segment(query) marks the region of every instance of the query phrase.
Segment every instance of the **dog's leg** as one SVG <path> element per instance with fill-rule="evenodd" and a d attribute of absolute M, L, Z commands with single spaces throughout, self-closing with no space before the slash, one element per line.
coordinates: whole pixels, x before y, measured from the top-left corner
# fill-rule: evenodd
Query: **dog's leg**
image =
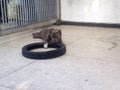
<path fill-rule="evenodd" d="M 48 42 L 44 41 L 44 48 L 47 49 L 48 47 Z"/>
<path fill-rule="evenodd" d="M 49 33 L 46 33 L 46 36 L 44 38 L 44 48 L 47 49 L 48 47 L 49 35 Z"/>

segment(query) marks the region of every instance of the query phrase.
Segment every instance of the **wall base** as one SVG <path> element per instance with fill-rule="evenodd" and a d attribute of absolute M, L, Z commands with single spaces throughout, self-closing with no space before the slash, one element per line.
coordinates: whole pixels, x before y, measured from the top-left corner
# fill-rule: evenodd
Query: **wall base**
<path fill-rule="evenodd" d="M 61 21 L 61 25 L 72 25 L 83 26 L 87 26 L 100 27 L 113 28 L 120 28 L 120 24 L 116 24 L 106 23 L 97 23 L 83 22 L 77 22 L 65 21 Z"/>

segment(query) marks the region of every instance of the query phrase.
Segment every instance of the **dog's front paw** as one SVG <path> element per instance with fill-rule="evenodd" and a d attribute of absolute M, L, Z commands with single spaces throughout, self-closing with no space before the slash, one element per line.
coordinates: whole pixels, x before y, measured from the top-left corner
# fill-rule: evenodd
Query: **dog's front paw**
<path fill-rule="evenodd" d="M 44 43 L 44 48 L 47 49 L 48 47 L 48 43 Z"/>

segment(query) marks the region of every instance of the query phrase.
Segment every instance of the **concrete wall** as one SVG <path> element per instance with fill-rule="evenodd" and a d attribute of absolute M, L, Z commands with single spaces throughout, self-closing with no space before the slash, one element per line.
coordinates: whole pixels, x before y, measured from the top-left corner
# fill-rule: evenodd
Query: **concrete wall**
<path fill-rule="evenodd" d="M 61 19 L 65 21 L 83 22 L 89 22 L 104 23 L 120 23 L 120 0 L 61 0 L 61 6 L 62 4 L 61 9 Z"/>

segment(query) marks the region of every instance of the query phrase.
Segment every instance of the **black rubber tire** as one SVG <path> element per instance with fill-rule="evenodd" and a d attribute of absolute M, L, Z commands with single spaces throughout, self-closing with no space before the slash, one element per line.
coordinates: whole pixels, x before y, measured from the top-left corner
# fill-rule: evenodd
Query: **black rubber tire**
<path fill-rule="evenodd" d="M 43 42 L 41 43 L 35 43 L 29 44 L 23 47 L 22 50 L 22 55 L 27 58 L 34 59 L 50 59 L 58 57 L 64 55 L 66 52 L 66 48 L 65 44 L 62 43 L 60 44 L 49 43 L 48 46 L 48 48 L 57 48 L 55 50 L 40 52 L 34 52 L 30 51 L 32 50 L 40 48 L 43 48 L 44 43 Z"/>

